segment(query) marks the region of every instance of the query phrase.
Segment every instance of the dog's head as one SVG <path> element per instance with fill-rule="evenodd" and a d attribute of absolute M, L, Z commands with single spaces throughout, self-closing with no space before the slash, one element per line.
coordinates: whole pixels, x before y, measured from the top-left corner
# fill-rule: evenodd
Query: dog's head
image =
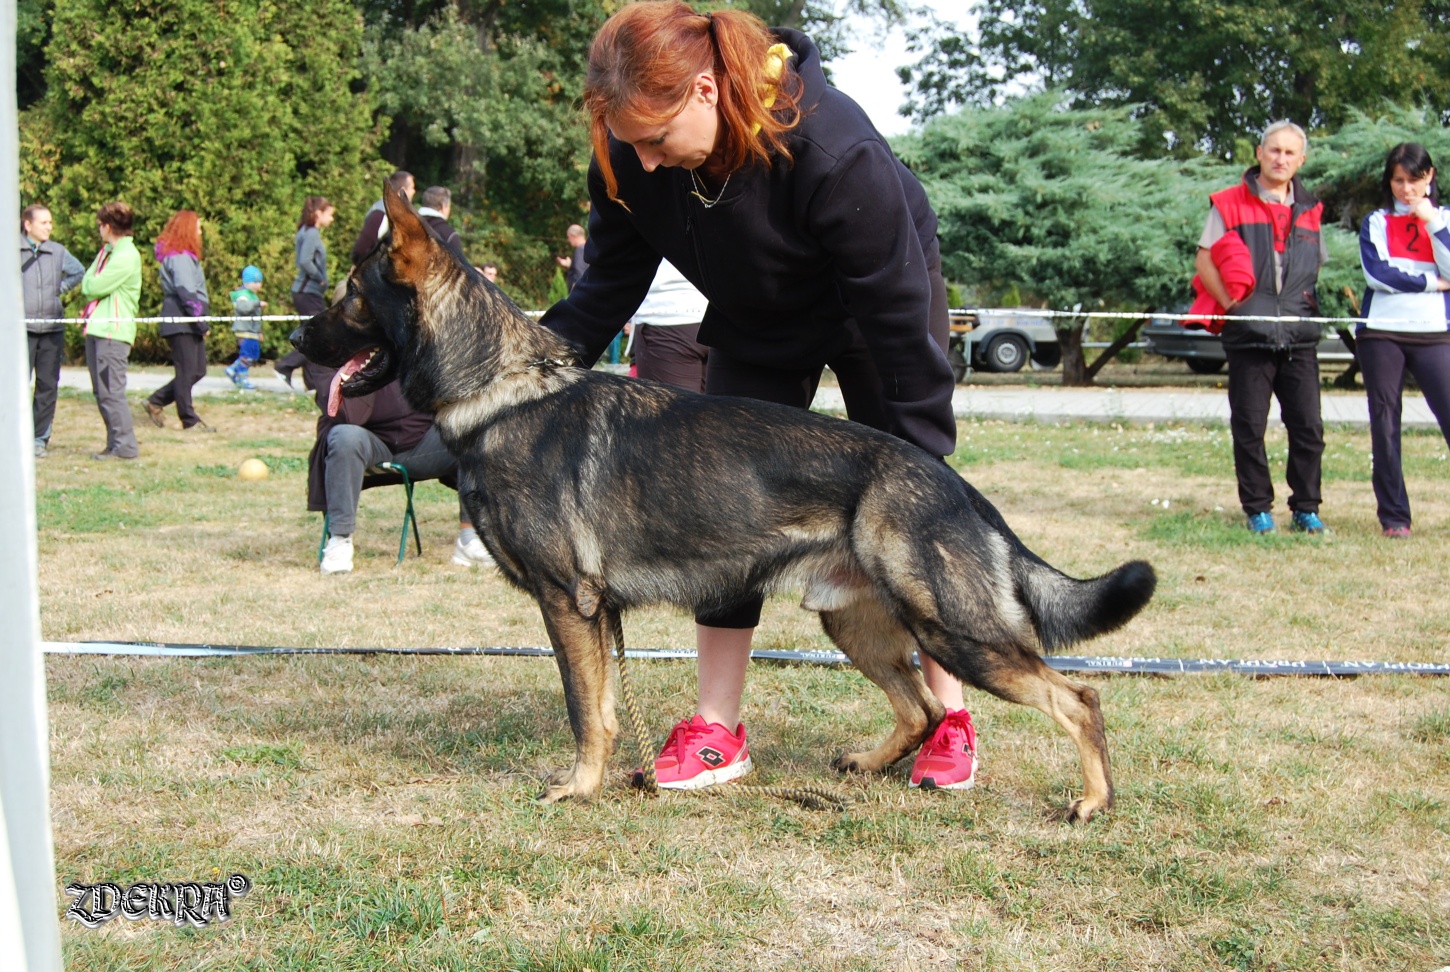
<path fill-rule="evenodd" d="M 332 393 L 350 397 L 368 394 L 401 377 L 403 393 L 414 408 L 437 413 L 447 406 L 482 395 L 499 376 L 525 374 L 554 377 L 511 392 L 514 401 L 543 393 L 557 384 L 558 375 L 573 362 L 573 350 L 558 337 L 529 319 L 505 295 L 446 246 L 397 191 L 385 185 L 383 198 L 390 230 L 347 279 L 345 296 L 323 313 L 307 320 L 291 334 L 292 343 L 312 362 L 338 369 Z"/>
<path fill-rule="evenodd" d="M 360 396 L 377 390 L 397 378 L 415 347 L 418 322 L 417 303 L 420 288 L 430 276 L 445 272 L 466 273 L 468 268 L 454 265 L 454 259 L 399 192 L 384 184 L 384 206 L 391 229 L 347 279 L 345 296 L 325 311 L 302 323 L 291 335 L 291 343 L 311 361 L 339 370 L 335 386 L 346 397 Z"/>

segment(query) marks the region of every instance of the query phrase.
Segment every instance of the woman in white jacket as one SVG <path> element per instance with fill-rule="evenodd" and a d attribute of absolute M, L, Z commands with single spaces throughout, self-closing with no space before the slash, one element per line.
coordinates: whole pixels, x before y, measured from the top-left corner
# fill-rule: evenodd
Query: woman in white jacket
<path fill-rule="evenodd" d="M 1402 469 L 1400 444 L 1402 393 L 1406 370 L 1414 376 L 1450 445 L 1450 210 L 1440 209 L 1436 172 L 1427 149 L 1416 143 L 1402 143 L 1389 151 L 1382 180 L 1384 207 L 1367 216 L 1360 234 L 1362 264 L 1367 284 L 1362 307 L 1366 321 L 1357 327 L 1357 354 L 1368 397 L 1374 466 L 1372 479 L 1380 522 L 1386 538 L 1408 539 L 1412 520 Z"/>

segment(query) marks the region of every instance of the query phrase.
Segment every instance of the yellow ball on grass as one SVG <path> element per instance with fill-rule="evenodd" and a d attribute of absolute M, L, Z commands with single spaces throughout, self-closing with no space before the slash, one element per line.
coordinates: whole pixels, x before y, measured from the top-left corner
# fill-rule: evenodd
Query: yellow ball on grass
<path fill-rule="evenodd" d="M 244 481 L 257 481 L 266 479 L 270 472 L 265 462 L 256 458 L 249 458 L 242 462 L 238 471 L 239 478 Z"/>

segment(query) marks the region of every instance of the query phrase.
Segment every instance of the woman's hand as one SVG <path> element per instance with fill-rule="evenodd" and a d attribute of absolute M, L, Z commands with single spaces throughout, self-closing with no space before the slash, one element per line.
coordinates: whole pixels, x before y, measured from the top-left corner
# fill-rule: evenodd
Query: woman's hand
<path fill-rule="evenodd" d="M 1415 202 L 1411 207 L 1410 212 L 1423 221 L 1428 222 L 1437 215 L 1438 211 L 1436 206 L 1430 201 L 1428 197 L 1422 197 Z"/>
<path fill-rule="evenodd" d="M 1441 292 L 1450 291 L 1450 281 L 1443 277 L 1437 277 L 1435 290 Z"/>

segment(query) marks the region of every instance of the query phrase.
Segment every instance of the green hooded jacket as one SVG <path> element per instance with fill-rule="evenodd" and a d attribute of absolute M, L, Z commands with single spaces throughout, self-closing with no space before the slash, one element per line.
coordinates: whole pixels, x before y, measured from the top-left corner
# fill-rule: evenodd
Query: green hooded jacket
<path fill-rule="evenodd" d="M 130 344 L 134 342 L 142 279 L 141 257 L 132 237 L 127 235 L 104 247 L 86 271 L 81 283 L 81 291 L 84 296 L 98 302 L 86 325 L 86 335 L 114 340 Z M 103 269 L 97 270 L 102 254 L 110 252 Z"/>

